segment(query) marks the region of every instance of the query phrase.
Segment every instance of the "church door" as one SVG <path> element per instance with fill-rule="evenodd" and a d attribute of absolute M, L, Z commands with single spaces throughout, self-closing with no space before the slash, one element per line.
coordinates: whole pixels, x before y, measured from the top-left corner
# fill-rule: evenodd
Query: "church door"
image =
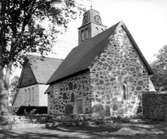
<path fill-rule="evenodd" d="M 77 114 L 79 114 L 83 113 L 83 100 L 81 99 L 77 99 L 76 102 L 76 106 Z"/>

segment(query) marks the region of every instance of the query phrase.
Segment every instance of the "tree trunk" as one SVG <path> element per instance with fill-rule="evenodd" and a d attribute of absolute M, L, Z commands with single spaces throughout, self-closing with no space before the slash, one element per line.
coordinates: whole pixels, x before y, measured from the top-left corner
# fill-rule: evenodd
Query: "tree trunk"
<path fill-rule="evenodd" d="M 5 81 L 4 74 L 4 69 L 5 65 L 4 67 L 3 54 L 3 48 L 7 47 L 6 46 L 5 33 L 5 16 L 6 4 L 5 0 L 1 0 L 0 3 L 1 6 L 0 7 L 1 8 L 0 11 L 0 18 L 1 22 L 0 27 L 0 127 L 8 128 L 8 126 L 4 126 L 2 125 L 7 125 L 9 120 L 8 115 L 8 88 Z"/>
<path fill-rule="evenodd" d="M 10 115 L 8 108 L 9 108 L 9 100 L 8 102 L 9 98 L 8 100 L 9 96 L 9 82 L 11 71 L 12 63 L 8 64 L 5 68 L 0 68 L 0 127 L 1 127 L 5 129 L 11 129 L 11 123 L 10 125 L 11 121 L 10 117 L 11 113 Z"/>
<path fill-rule="evenodd" d="M 0 68 L 0 125 L 4 125 L 8 124 L 8 90 L 7 86 L 5 82 L 4 75 L 4 70 L 1 66 Z"/>

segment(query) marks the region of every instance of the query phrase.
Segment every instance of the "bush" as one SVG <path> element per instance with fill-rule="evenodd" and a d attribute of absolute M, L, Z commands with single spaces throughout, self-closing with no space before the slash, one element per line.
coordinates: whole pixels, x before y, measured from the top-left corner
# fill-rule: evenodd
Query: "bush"
<path fill-rule="evenodd" d="M 47 114 L 47 107 L 45 106 L 21 106 L 16 113 L 18 115 L 24 115 L 31 112 L 34 108 L 35 109 L 37 110 L 33 113 L 36 114 Z"/>
<path fill-rule="evenodd" d="M 102 104 L 97 104 L 93 106 L 92 109 L 92 118 L 95 119 L 104 119 L 105 115 L 105 110 Z"/>

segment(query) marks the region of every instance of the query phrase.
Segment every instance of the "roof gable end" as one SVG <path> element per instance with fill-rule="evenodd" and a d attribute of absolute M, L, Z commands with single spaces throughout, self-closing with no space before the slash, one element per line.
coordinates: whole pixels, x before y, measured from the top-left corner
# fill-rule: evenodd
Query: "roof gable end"
<path fill-rule="evenodd" d="M 153 72 L 149 64 L 145 58 L 143 54 L 137 44 L 130 32 L 124 23 L 123 23 L 121 20 L 120 25 L 124 30 L 126 33 L 134 48 L 138 54 L 146 69 L 149 75 L 152 75 L 153 73 Z"/>
<path fill-rule="evenodd" d="M 50 79 L 49 78 L 48 84 L 59 80 L 61 79 L 82 71 L 85 71 L 92 63 L 97 55 L 99 55 L 104 49 L 109 36 L 114 32 L 116 28 L 119 23 L 116 24 L 110 28 L 92 38 L 88 40 L 83 42 L 78 46 L 72 49 L 72 50 L 66 58 L 62 63 L 57 70 Z"/>
<path fill-rule="evenodd" d="M 18 87 L 23 87 L 30 86 L 36 84 L 46 84 L 49 79 L 57 69 L 62 62 L 63 61 L 62 59 L 52 58 L 37 56 L 35 56 L 29 55 L 26 60 L 23 66 L 21 75 L 19 80 L 19 84 Z"/>
<path fill-rule="evenodd" d="M 35 77 L 29 62 L 26 62 L 23 66 L 23 67 L 19 81 L 18 88 L 26 87 L 32 85 L 36 84 L 37 82 L 36 78 Z"/>

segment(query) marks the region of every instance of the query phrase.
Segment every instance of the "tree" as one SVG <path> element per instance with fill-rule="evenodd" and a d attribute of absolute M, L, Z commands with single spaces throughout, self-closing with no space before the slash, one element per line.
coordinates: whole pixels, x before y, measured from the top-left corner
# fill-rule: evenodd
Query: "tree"
<path fill-rule="evenodd" d="M 12 106 L 14 102 L 18 92 L 18 87 L 19 77 L 18 76 L 14 76 L 11 80 L 10 87 L 10 102 L 9 102 Z"/>
<path fill-rule="evenodd" d="M 161 48 L 156 56 L 157 58 L 151 65 L 152 69 L 154 73 L 155 74 L 151 77 L 151 81 L 152 80 L 154 85 L 155 85 L 156 90 L 160 91 L 167 90 L 167 45 L 165 45 L 165 46 Z"/>
<path fill-rule="evenodd" d="M 38 52 L 43 55 L 51 50 L 51 44 L 53 39 L 55 39 L 55 33 L 59 32 L 55 27 L 61 25 L 65 28 L 67 28 L 67 25 L 70 20 L 76 13 L 75 9 L 75 4 L 74 0 L 17 0 L 1 0 L 0 23 L 0 117 L 0 121 L 8 121 L 4 118 L 7 114 L 7 100 L 9 84 L 9 79 L 12 67 L 13 66 L 17 66 L 23 63 L 25 55 L 29 52 Z M 52 23 L 51 31 L 49 36 L 45 29 L 41 24 L 35 21 L 42 21 L 46 19 Z M 55 4 L 63 4 L 60 6 L 56 7 Z"/>

